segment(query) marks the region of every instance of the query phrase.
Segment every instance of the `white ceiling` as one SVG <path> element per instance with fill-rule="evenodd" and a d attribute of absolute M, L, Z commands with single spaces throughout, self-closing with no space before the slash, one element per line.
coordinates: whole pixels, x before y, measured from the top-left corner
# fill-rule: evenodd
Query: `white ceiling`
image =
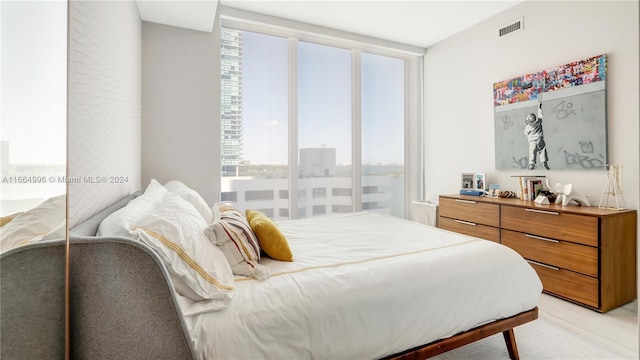
<path fill-rule="evenodd" d="M 220 0 L 221 5 L 354 33 L 426 48 L 446 38 L 462 31 L 524 0 L 473 0 L 463 1 L 455 0 L 441 1 L 429 0 L 395 1 L 366 0 L 344 1 L 325 0 L 321 1 L 299 0 L 278 1 Z M 138 6 L 142 20 L 204 31 L 212 31 L 217 1 L 170 1 L 138 0 Z"/>
<path fill-rule="evenodd" d="M 194 30 L 211 32 L 213 28 L 217 7 L 217 1 L 172 1 L 150 0 L 137 0 L 137 4 L 141 19 L 145 21 L 186 28 Z"/>

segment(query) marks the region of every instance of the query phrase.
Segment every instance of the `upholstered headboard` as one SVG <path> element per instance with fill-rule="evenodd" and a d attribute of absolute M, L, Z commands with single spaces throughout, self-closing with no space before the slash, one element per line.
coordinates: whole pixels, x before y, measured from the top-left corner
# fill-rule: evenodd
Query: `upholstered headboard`
<path fill-rule="evenodd" d="M 69 249 L 70 357 L 74 359 L 191 359 L 195 358 L 191 338 L 178 304 L 169 273 L 159 257 L 151 248 L 133 239 L 95 236 L 100 223 L 110 214 L 123 207 L 141 193 L 135 193 L 120 200 L 70 230 Z M 66 241 L 62 239 L 25 245 L 0 254 L 1 300 L 0 359 L 16 359 L 65 358 L 65 291 Z"/>
<path fill-rule="evenodd" d="M 0 359 L 64 359 L 65 353 L 65 239 L 51 241 L 39 242 L 12 249 L 0 254 Z"/>
<path fill-rule="evenodd" d="M 149 358 L 158 359 L 194 359 L 191 339 L 177 302 L 170 276 L 164 264 L 153 249 L 133 239 L 95 236 L 101 222 L 111 214 L 127 205 L 130 201 L 141 195 L 143 191 L 138 191 L 109 206 L 76 226 L 70 230 L 70 288 L 71 358 L 78 359 Z"/>
<path fill-rule="evenodd" d="M 70 234 L 74 236 L 95 236 L 101 222 L 112 213 L 124 207 L 132 200 L 142 194 L 142 191 L 138 191 L 125 197 L 113 204 L 102 210 L 86 220 L 78 224 L 70 230 Z"/>
<path fill-rule="evenodd" d="M 191 339 L 177 302 L 176 296 L 166 267 L 152 249 L 133 239 L 101 237 L 74 237 L 70 238 L 70 292 L 71 358 L 96 360 L 119 359 L 195 359 Z"/>

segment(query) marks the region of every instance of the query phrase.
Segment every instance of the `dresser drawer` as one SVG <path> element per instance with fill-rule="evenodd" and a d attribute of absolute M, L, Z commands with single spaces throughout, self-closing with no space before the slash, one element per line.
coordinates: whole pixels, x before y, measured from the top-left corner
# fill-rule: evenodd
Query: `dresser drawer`
<path fill-rule="evenodd" d="M 551 293 L 582 303 L 595 308 L 599 308 L 598 285 L 598 279 L 576 273 L 566 270 L 559 269 L 559 270 L 549 268 L 536 264 L 530 262 L 532 266 L 536 271 L 542 281 L 544 290 Z"/>
<path fill-rule="evenodd" d="M 443 198 L 441 196 L 439 204 L 439 214 L 445 217 L 462 220 L 478 224 L 481 224 L 495 227 L 499 227 L 500 213 L 500 206 L 497 204 L 484 203 L 470 200 Z"/>
<path fill-rule="evenodd" d="M 550 265 L 595 277 L 598 277 L 598 248 L 531 235 L 503 229 L 501 231 L 501 243 L 515 250 L 525 258 Z"/>
<path fill-rule="evenodd" d="M 452 231 L 496 242 L 500 242 L 500 231 L 498 228 L 449 218 L 440 216 L 439 219 L 438 227 L 443 229 Z"/>
<path fill-rule="evenodd" d="M 507 229 L 541 236 L 561 240 L 593 246 L 598 246 L 598 218 L 593 216 L 578 215 L 557 211 L 542 209 L 518 207 L 514 206 L 502 206 L 501 217 L 501 227 Z"/>

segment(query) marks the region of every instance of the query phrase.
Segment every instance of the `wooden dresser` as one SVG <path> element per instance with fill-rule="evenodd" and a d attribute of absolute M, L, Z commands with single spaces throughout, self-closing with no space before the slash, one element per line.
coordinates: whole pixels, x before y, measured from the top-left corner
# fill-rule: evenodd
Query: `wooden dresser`
<path fill-rule="evenodd" d="M 456 195 L 441 195 L 439 209 L 439 227 L 445 229 L 501 243 L 517 251 L 528 261 L 540 276 L 546 293 L 574 302 L 597 311 L 604 312 L 636 299 L 636 257 L 637 223 L 635 210 L 613 210 L 573 205 L 541 205 L 516 199 L 495 199 L 483 197 Z"/>

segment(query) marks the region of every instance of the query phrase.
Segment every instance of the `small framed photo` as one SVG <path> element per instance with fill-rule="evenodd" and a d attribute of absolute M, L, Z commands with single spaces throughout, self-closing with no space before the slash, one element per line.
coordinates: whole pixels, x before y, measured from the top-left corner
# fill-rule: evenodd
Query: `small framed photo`
<path fill-rule="evenodd" d="M 475 190 L 484 191 L 485 189 L 486 184 L 485 183 L 485 174 L 483 173 L 475 173 L 474 178 L 474 188 Z"/>
<path fill-rule="evenodd" d="M 461 176 L 461 189 L 475 190 L 475 174 L 473 173 L 462 173 Z"/>
<path fill-rule="evenodd" d="M 488 197 L 493 198 L 499 198 L 500 194 L 500 185 L 498 184 L 490 184 L 489 186 Z"/>

